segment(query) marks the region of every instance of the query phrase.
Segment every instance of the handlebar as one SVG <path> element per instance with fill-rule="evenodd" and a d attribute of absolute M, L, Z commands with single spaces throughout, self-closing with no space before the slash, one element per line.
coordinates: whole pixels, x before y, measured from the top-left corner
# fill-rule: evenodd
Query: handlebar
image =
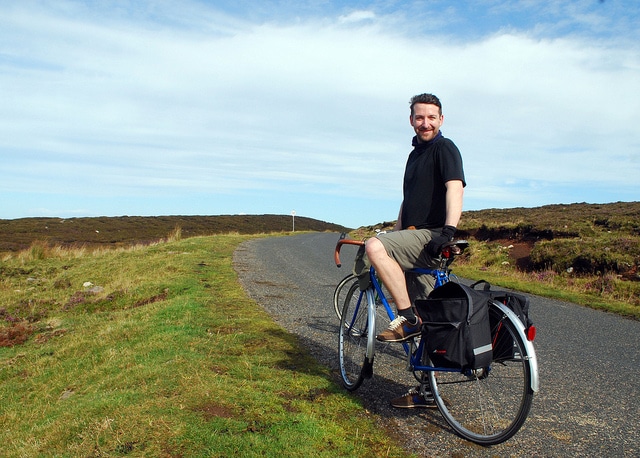
<path fill-rule="evenodd" d="M 442 257 L 448 259 L 458 255 L 462 254 L 465 249 L 470 245 L 466 240 L 453 240 L 455 241 L 448 242 L 444 245 L 441 251 Z"/>
<path fill-rule="evenodd" d="M 341 263 L 339 254 L 342 246 L 346 244 L 349 245 L 354 245 L 361 246 L 365 244 L 364 241 L 342 238 L 337 242 L 334 254 L 334 260 L 337 266 L 337 267 L 341 267 Z"/>

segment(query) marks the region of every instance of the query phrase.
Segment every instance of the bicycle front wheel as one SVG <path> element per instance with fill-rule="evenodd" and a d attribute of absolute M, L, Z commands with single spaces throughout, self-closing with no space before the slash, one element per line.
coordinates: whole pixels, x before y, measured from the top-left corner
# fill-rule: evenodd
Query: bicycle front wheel
<path fill-rule="evenodd" d="M 357 281 L 350 287 L 344 300 L 339 327 L 339 357 L 340 371 L 344 387 L 350 391 L 356 390 L 361 384 L 364 378 L 363 368 L 366 363 L 366 353 L 369 329 L 368 316 L 368 306 L 366 293 L 360 291 Z"/>
<path fill-rule="evenodd" d="M 518 431 L 524 422 L 530 410 L 534 392 L 531 387 L 531 369 L 525 344 L 517 330 L 516 325 L 495 304 L 489 303 L 489 312 L 494 350 L 493 362 L 490 367 L 478 370 L 458 372 L 430 372 L 429 377 L 436 402 L 447 423 L 460 435 L 469 440 L 482 445 L 493 445 L 506 441 Z"/>

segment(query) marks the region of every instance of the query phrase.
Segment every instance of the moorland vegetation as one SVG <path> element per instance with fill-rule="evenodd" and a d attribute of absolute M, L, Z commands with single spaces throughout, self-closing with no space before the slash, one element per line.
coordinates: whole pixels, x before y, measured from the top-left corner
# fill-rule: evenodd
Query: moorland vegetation
<path fill-rule="evenodd" d="M 589 204 L 585 203 L 549 205 L 535 208 L 492 209 L 464 212 L 456 237 L 468 239 L 472 243 L 465 256 L 457 260 L 455 266 L 456 273 L 467 278 L 487 280 L 495 284 L 534 294 L 566 300 L 640 319 L 640 202 L 618 202 L 606 204 Z M 374 231 L 392 228 L 395 220 L 357 229 L 355 237 L 370 236 Z"/>
<path fill-rule="evenodd" d="M 0 220 L 0 252 L 15 252 L 28 249 L 33 242 L 43 242 L 50 246 L 93 248 L 116 248 L 153 243 L 164 238 L 167 234 L 179 227 L 182 237 L 232 233 L 246 234 L 279 233 L 290 231 L 345 231 L 343 226 L 306 217 L 295 216 L 295 222 L 291 215 L 217 215 L 215 216 L 165 216 L 149 217 L 135 216 L 68 218 L 55 218 L 49 217 Z"/>
<path fill-rule="evenodd" d="M 241 291 L 230 261 L 235 247 L 248 238 L 290 234 L 291 216 L 266 215 L 207 217 L 35 218 L 0 221 L 0 399 L 0 436 L 4 456 L 228 456 L 236 454 L 343 456 L 405 456 L 405 452 L 377 427 L 374 418 L 358 407 L 358 401 L 339 388 L 330 372 L 313 361 L 294 336 L 284 332 Z M 464 213 L 459 235 L 472 241 L 469 251 L 455 264 L 455 272 L 466 278 L 487 280 L 497 285 L 564 299 L 639 319 L 640 202 L 599 205 L 578 204 Z M 365 237 L 393 225 L 392 221 L 354 230 L 298 216 L 295 230 L 349 232 L 351 237 Z"/>
<path fill-rule="evenodd" d="M 499 285 L 537 294 L 570 300 L 588 306 L 604 309 L 632 317 L 640 318 L 640 202 L 617 202 L 605 204 L 582 203 L 549 205 L 534 208 L 489 209 L 477 211 L 465 211 L 456 236 L 469 239 L 472 243 L 466 255 L 456 263 L 456 273 L 472 279 L 484 279 Z M 106 217 L 96 218 L 30 218 L 0 221 L 0 252 L 8 255 L 30 250 L 32 257 L 45 248 L 55 247 L 88 250 L 129 247 L 154 243 L 177 231 L 185 238 L 196 236 L 229 233 L 248 234 L 287 233 L 293 228 L 291 215 L 223 215 L 217 216 Z M 302 231 L 350 232 L 352 238 L 370 237 L 377 230 L 391 229 L 396 221 L 389 221 L 353 229 L 305 217 L 295 217 L 295 230 Z"/>

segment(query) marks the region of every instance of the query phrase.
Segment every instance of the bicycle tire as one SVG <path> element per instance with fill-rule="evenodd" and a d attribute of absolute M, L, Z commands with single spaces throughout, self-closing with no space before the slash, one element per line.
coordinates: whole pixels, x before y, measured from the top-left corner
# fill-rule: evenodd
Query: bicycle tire
<path fill-rule="evenodd" d="M 339 330 L 339 365 L 343 386 L 350 391 L 356 390 L 362 383 L 364 378 L 363 369 L 366 363 L 366 354 L 369 329 L 368 316 L 368 306 L 365 292 L 360 291 L 357 281 L 350 288 L 345 298 L 341 314 Z"/>
<path fill-rule="evenodd" d="M 509 439 L 520 429 L 527 417 L 531 407 L 534 393 L 531 386 L 532 369 L 528 359 L 527 348 L 514 323 L 498 306 L 490 301 L 489 306 L 490 320 L 492 324 L 492 341 L 496 343 L 499 336 L 503 343 L 505 338 L 513 339 L 513 348 L 507 352 L 503 350 L 496 354 L 490 367 L 474 371 L 452 372 L 429 372 L 429 378 L 436 403 L 446 422 L 461 436 L 480 445 L 493 445 L 501 443 Z"/>
<path fill-rule="evenodd" d="M 334 290 L 333 301 L 334 309 L 337 317 L 340 321 L 345 298 L 353 283 L 358 281 L 357 277 L 352 273 L 343 278 L 338 284 Z"/>

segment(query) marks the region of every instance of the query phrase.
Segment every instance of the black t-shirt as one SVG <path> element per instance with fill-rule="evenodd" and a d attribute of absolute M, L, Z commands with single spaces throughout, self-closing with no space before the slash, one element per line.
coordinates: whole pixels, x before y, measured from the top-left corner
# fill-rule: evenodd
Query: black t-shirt
<path fill-rule="evenodd" d="M 461 180 L 466 187 L 461 154 L 453 142 L 440 134 L 434 139 L 425 143 L 418 143 L 415 137 L 413 141 L 414 149 L 410 154 L 406 164 L 403 189 L 404 198 L 403 202 L 402 219 L 403 229 L 412 226 L 420 229 L 427 228 L 438 228 L 444 226 L 446 215 L 446 191 L 445 182 L 452 180 Z"/>

